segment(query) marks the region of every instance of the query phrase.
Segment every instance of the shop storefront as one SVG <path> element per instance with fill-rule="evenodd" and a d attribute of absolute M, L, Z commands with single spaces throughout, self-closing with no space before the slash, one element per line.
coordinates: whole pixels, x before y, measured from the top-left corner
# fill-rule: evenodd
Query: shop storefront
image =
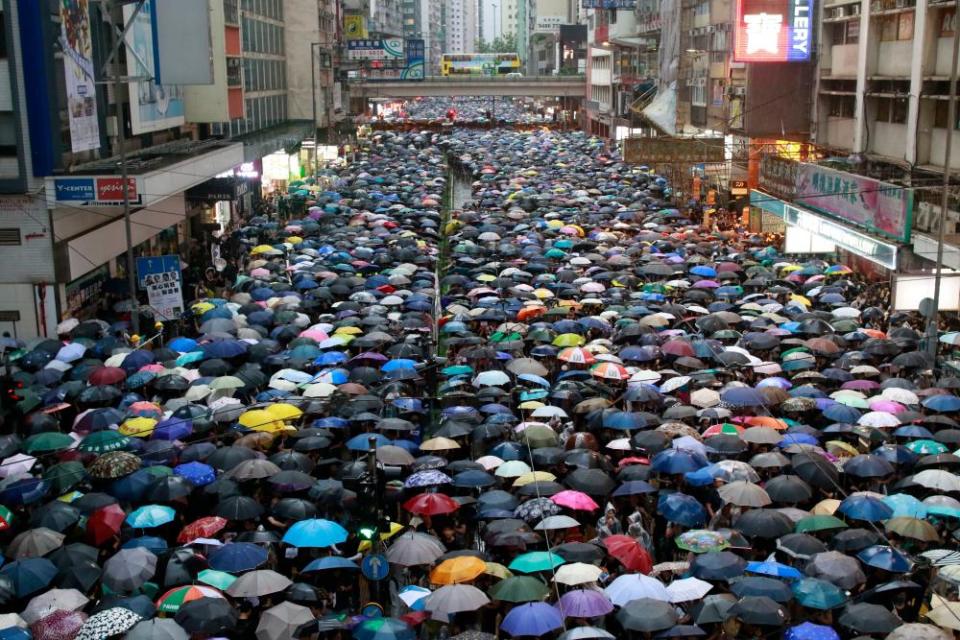
<path fill-rule="evenodd" d="M 846 264 L 871 281 L 888 281 L 898 265 L 899 247 L 847 226 L 818 213 L 781 200 L 771 195 L 757 191 L 751 191 L 751 208 L 759 210 L 763 215 L 776 217 L 784 226 L 785 240 L 785 253 L 795 255 L 824 255 L 826 259 Z"/>

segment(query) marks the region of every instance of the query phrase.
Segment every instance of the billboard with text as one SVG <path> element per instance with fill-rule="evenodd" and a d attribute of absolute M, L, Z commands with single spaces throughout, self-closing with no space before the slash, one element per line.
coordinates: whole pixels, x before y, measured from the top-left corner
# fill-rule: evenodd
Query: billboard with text
<path fill-rule="evenodd" d="M 734 59 L 738 62 L 788 62 L 809 61 L 812 41 L 813 0 L 736 0 L 736 18 L 734 28 Z"/>

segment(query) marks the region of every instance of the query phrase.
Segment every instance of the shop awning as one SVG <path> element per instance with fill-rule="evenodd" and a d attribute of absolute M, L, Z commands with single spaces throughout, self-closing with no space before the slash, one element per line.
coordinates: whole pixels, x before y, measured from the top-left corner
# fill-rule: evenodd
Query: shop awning
<path fill-rule="evenodd" d="M 289 150 L 297 146 L 304 140 L 313 137 L 311 121 L 289 121 L 289 122 L 244 136 L 234 138 L 235 141 L 242 142 L 244 146 L 244 162 L 252 162 L 280 150 Z"/>

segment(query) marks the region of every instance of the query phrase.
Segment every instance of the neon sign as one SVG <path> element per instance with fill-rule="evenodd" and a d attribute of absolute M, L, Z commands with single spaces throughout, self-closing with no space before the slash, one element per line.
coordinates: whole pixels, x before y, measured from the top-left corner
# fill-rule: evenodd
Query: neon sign
<path fill-rule="evenodd" d="M 812 40 L 812 24 L 813 0 L 736 0 L 736 13 L 734 59 L 738 62 L 788 62 L 809 60 Z"/>

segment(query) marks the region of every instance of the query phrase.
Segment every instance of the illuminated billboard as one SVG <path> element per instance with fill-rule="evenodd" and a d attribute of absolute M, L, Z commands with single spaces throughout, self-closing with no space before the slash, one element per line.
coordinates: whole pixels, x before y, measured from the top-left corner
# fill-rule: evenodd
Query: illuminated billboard
<path fill-rule="evenodd" d="M 813 12 L 813 0 L 736 0 L 736 12 L 734 58 L 736 62 L 792 62 L 809 60 L 812 40 Z"/>

